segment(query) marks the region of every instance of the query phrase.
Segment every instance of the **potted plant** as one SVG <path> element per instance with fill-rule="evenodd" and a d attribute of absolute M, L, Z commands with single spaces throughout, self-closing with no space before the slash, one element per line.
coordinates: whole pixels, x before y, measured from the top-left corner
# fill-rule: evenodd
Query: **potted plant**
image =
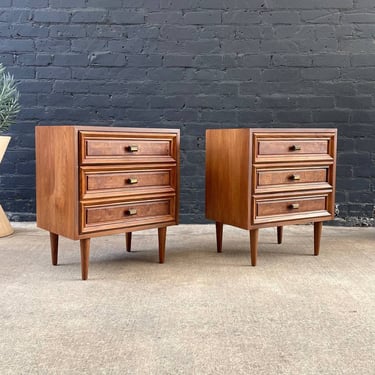
<path fill-rule="evenodd" d="M 19 93 L 16 87 L 16 84 L 12 75 L 6 71 L 4 66 L 0 63 L 0 164 L 2 160 L 11 137 L 2 135 L 2 134 L 8 130 L 10 126 L 14 123 L 16 116 L 20 109 L 19 100 Z M 14 232 L 0 204 L 0 238 Z"/>

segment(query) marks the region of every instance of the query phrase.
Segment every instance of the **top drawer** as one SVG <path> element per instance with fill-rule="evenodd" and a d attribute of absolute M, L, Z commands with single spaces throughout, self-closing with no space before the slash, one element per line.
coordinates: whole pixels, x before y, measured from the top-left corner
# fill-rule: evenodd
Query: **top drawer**
<path fill-rule="evenodd" d="M 176 134 L 145 133 L 134 133 L 90 132 L 82 131 L 79 133 L 80 145 L 80 158 L 81 164 L 136 163 L 147 163 L 176 162 L 177 158 L 177 138 Z"/>
<path fill-rule="evenodd" d="M 315 136 L 317 137 L 291 134 L 280 135 L 274 136 L 259 134 L 255 134 L 254 137 L 253 149 L 256 162 L 278 161 L 278 159 L 285 161 L 289 161 L 293 160 L 297 161 L 310 160 L 333 160 L 334 152 L 334 142 L 333 135 Z"/>

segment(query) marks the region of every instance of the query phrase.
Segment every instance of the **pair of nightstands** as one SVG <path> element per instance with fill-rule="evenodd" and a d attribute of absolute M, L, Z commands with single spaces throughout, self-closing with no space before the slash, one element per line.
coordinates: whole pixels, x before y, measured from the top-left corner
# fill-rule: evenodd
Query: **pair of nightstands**
<path fill-rule="evenodd" d="M 110 234 L 125 233 L 127 251 L 131 251 L 132 231 L 158 227 L 159 249 L 159 262 L 164 263 L 165 253 L 166 227 L 178 223 L 179 180 L 179 156 L 180 134 L 176 129 L 117 128 L 81 126 L 37 126 L 36 131 L 36 171 L 37 225 L 50 232 L 52 263 L 56 266 L 58 259 L 58 235 L 80 241 L 82 279 L 88 278 L 90 238 Z M 314 254 L 318 255 L 322 221 L 334 218 L 336 140 L 336 130 L 318 129 L 224 129 L 206 131 L 206 216 L 216 222 L 217 250 L 221 252 L 223 223 L 250 230 L 252 266 L 256 264 L 258 229 L 263 227 L 277 226 L 279 243 L 282 236 L 282 225 L 314 221 Z"/>

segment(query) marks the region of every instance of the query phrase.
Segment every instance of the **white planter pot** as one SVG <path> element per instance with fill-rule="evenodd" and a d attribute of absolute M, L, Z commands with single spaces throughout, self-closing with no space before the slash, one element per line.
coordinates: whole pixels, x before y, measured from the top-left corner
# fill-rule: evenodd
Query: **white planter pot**
<path fill-rule="evenodd" d="M 0 136 L 0 164 L 2 160 L 6 150 L 11 138 L 10 136 Z"/>
<path fill-rule="evenodd" d="M 0 237 L 4 237 L 9 235 L 13 233 L 14 231 L 10 224 L 8 219 L 1 205 L 0 206 Z M 2 160 L 6 150 L 11 138 L 10 136 L 0 136 L 0 164 Z"/>

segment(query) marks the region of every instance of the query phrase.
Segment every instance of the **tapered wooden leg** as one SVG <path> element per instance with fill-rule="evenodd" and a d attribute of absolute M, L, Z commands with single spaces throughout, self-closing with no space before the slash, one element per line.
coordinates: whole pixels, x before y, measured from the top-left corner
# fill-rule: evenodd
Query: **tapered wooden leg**
<path fill-rule="evenodd" d="M 131 251 L 131 246 L 132 236 L 132 232 L 128 232 L 125 234 L 126 240 L 126 251 L 129 252 Z"/>
<path fill-rule="evenodd" d="M 50 232 L 50 241 L 51 253 L 52 263 L 55 267 L 57 265 L 58 261 L 58 241 L 59 237 L 57 234 Z"/>
<path fill-rule="evenodd" d="M 217 252 L 220 253 L 222 252 L 222 245 L 223 227 L 223 223 L 220 222 L 216 222 L 216 236 Z"/>
<path fill-rule="evenodd" d="M 315 222 L 314 225 L 314 255 L 317 256 L 319 255 L 320 249 L 320 245 L 323 222 Z"/>
<path fill-rule="evenodd" d="M 162 228 L 158 228 L 158 233 L 159 251 L 159 263 L 164 263 L 165 257 L 165 249 L 166 237 L 166 233 L 167 227 L 160 227 Z"/>
<path fill-rule="evenodd" d="M 82 280 L 87 280 L 88 276 L 89 259 L 90 247 L 90 240 L 89 238 L 87 239 L 81 239 L 80 241 L 81 261 L 81 266 Z"/>
<path fill-rule="evenodd" d="M 282 243 L 283 235 L 283 226 L 278 226 L 277 229 L 277 243 L 280 244 Z"/>
<path fill-rule="evenodd" d="M 257 260 L 257 256 L 258 238 L 258 229 L 253 229 L 249 231 L 250 233 L 250 246 L 251 260 L 251 264 L 252 266 L 256 266 Z"/>

